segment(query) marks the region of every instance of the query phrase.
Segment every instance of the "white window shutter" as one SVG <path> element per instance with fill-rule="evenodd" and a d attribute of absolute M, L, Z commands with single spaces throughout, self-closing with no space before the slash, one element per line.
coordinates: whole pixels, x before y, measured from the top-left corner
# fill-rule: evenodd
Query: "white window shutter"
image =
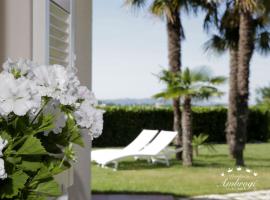
<path fill-rule="evenodd" d="M 72 45 L 72 24 L 71 25 L 72 19 L 71 13 L 70 11 L 65 9 L 58 4 L 54 1 L 50 0 L 49 10 L 49 63 L 52 64 L 59 64 L 67 67 L 72 65 L 72 58 L 71 58 L 73 54 Z"/>
<path fill-rule="evenodd" d="M 75 57 L 73 45 L 74 47 L 73 41 L 74 33 L 72 21 L 73 0 L 49 0 L 49 14 L 48 12 L 49 19 L 49 23 L 48 27 L 49 31 L 48 36 L 48 58 L 49 64 L 58 64 L 62 65 L 66 67 L 73 67 L 74 59 Z M 72 166 L 70 169 L 60 174 L 55 176 L 56 179 L 61 186 L 62 186 L 63 192 L 67 191 L 67 188 L 73 185 L 73 178 L 74 174 L 73 173 L 74 170 Z M 67 198 L 66 194 L 56 200 L 60 200 Z"/>

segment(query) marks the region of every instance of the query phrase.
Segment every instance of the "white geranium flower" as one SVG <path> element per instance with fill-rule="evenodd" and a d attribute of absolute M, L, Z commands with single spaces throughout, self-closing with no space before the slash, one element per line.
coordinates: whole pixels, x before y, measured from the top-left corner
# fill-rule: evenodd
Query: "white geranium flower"
<path fill-rule="evenodd" d="M 94 120 L 93 115 L 94 117 L 95 109 L 91 106 L 87 107 L 86 104 L 82 103 L 78 110 L 74 113 L 76 121 L 78 125 L 84 128 L 90 128 L 90 127 Z"/>
<path fill-rule="evenodd" d="M 0 159 L 0 179 L 2 179 L 2 180 L 7 178 L 7 175 L 5 171 L 4 160 L 1 158 Z M 7 146 L 8 142 L 7 140 L 3 140 L 0 135 L 0 157 L 4 156 L 3 155 L 3 152 L 2 152 L 5 147 Z"/>
<path fill-rule="evenodd" d="M 95 115 L 94 116 L 94 120 L 92 126 L 90 128 L 90 133 L 92 137 L 93 138 L 95 138 L 99 137 L 102 133 L 103 127 L 103 117 L 104 111 L 102 110 L 96 109 Z"/>
<path fill-rule="evenodd" d="M 46 106 L 43 111 L 44 114 L 53 114 L 51 115 L 55 116 L 54 127 L 52 131 L 56 134 L 61 133 L 63 128 L 65 127 L 66 123 L 67 117 L 65 113 L 61 111 L 60 107 L 60 103 L 56 101 L 52 100 L 46 105 Z"/>
<path fill-rule="evenodd" d="M 8 142 L 8 141 L 1 138 L 1 135 L 0 137 L 0 157 L 4 156 L 3 155 L 3 152 L 2 152 L 5 147 L 7 146 Z"/>
<path fill-rule="evenodd" d="M 78 99 L 82 99 L 87 101 L 91 104 L 93 105 L 97 105 L 98 102 L 97 101 L 93 93 L 85 86 L 79 86 L 78 89 L 77 96 L 78 94 Z"/>
<path fill-rule="evenodd" d="M 32 85 L 33 83 L 24 77 L 17 79 L 15 79 L 13 75 L 6 73 L 1 73 L 0 76 L 0 114 L 3 115 L 7 115 L 12 112 L 19 116 L 23 116 L 24 115 L 31 109 L 39 106 L 41 101 L 41 97 L 36 93 L 38 92 L 32 89 L 34 88 Z"/>
<path fill-rule="evenodd" d="M 56 95 L 53 95 L 54 98 L 60 101 L 61 104 L 66 105 L 71 105 L 75 104 L 78 99 L 77 98 L 72 90 L 69 90 L 65 92 L 58 92 L 54 94 Z"/>
<path fill-rule="evenodd" d="M 93 138 L 97 137 L 102 133 L 103 125 L 103 115 L 104 111 L 100 110 L 97 109 L 92 106 L 90 102 L 86 101 L 83 101 L 78 110 L 74 113 L 77 124 L 85 131 Z"/>
<path fill-rule="evenodd" d="M 40 89 L 42 96 L 48 96 L 60 101 L 62 105 L 71 105 L 76 103 L 77 99 L 78 99 L 76 95 L 77 89 L 80 83 L 77 77 L 73 71 L 69 70 L 62 66 L 58 65 L 52 65 L 48 66 L 40 66 L 33 69 L 33 73 L 34 75 L 32 78 L 37 84 Z"/>
<path fill-rule="evenodd" d="M 0 179 L 4 180 L 5 179 L 7 178 L 7 175 L 5 171 L 4 161 L 1 157 L 0 160 Z"/>
<path fill-rule="evenodd" d="M 68 68 L 67 71 L 69 86 L 71 88 L 76 88 L 80 86 L 80 82 L 77 76 L 76 77 L 77 69 L 75 68 Z"/>
<path fill-rule="evenodd" d="M 37 65 L 31 61 L 27 59 L 22 59 L 22 58 L 16 61 L 12 61 L 14 60 L 8 59 L 3 65 L 4 72 L 5 71 L 13 74 L 15 73 L 19 73 L 16 75 L 24 76 L 34 67 Z"/>
<path fill-rule="evenodd" d="M 66 89 L 68 79 L 67 78 L 67 73 L 66 69 L 62 66 L 58 65 L 53 65 L 47 66 L 43 65 L 35 68 L 33 70 L 34 77 L 33 78 L 37 83 L 40 86 L 46 87 L 51 89 L 51 93 L 52 92 L 59 90 L 63 90 Z"/>

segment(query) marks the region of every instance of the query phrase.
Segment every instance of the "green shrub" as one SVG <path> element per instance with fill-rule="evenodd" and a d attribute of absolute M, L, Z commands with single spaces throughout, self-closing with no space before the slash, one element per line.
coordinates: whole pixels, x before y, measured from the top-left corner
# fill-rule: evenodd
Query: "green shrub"
<path fill-rule="evenodd" d="M 107 111 L 104 115 L 104 128 L 102 136 L 93 141 L 93 146 L 98 147 L 120 146 L 124 146 L 131 142 L 140 132 L 143 129 L 172 130 L 173 113 L 171 108 L 159 108 L 139 106 L 111 106 L 103 108 Z M 195 107 L 193 110 L 193 131 L 195 135 L 199 135 L 201 133 L 205 133 L 209 134 L 208 142 L 226 143 L 225 132 L 225 127 L 227 115 L 227 109 L 223 107 Z M 268 112 L 251 107 L 248 128 L 248 136 L 247 138 L 249 142 L 253 142 L 260 141 L 264 142 L 268 140 L 269 136 L 269 127 Z"/>

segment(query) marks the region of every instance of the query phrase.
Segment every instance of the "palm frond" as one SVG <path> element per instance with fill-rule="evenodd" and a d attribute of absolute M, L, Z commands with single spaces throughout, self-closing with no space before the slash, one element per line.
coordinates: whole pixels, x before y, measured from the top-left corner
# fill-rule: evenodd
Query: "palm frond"
<path fill-rule="evenodd" d="M 152 97 L 157 98 L 172 99 L 181 97 L 186 95 L 187 93 L 187 91 L 180 88 L 168 88 L 162 92 L 156 94 Z"/>
<path fill-rule="evenodd" d="M 224 84 L 227 80 L 228 79 L 224 76 L 216 76 L 212 78 L 210 78 L 209 83 L 214 84 L 212 85 L 217 85 Z"/>
<path fill-rule="evenodd" d="M 191 81 L 194 83 L 208 82 L 210 78 L 212 75 L 212 71 L 206 66 L 201 66 L 203 67 L 193 69 L 191 75 Z"/>
<path fill-rule="evenodd" d="M 243 12 L 252 12 L 256 10 L 257 8 L 258 10 L 258 5 L 256 0 L 235 0 L 236 4 L 236 5 L 239 9 L 240 10 Z"/>
<path fill-rule="evenodd" d="M 223 95 L 224 93 L 220 91 L 216 88 L 212 86 L 202 86 L 198 91 L 194 97 L 198 99 L 209 99 L 211 97 L 219 97 Z"/>
<path fill-rule="evenodd" d="M 266 31 L 263 32 L 259 34 L 258 35 L 256 39 L 256 49 L 260 54 L 265 55 L 269 54 L 270 52 L 270 32 Z"/>
<path fill-rule="evenodd" d="M 170 3 L 166 0 L 154 0 L 152 4 L 150 6 L 150 12 L 160 17 L 165 16 L 163 15 L 167 14 L 167 16 L 171 19 L 173 15 L 170 9 L 170 6 L 167 4 Z"/>
<path fill-rule="evenodd" d="M 205 3 L 201 4 L 202 10 L 206 13 L 204 18 L 203 25 L 204 30 L 208 33 L 209 33 L 210 29 L 214 26 L 216 26 L 217 27 L 219 23 L 218 12 L 220 4 L 219 2 L 215 1 L 202 1 Z"/>
<path fill-rule="evenodd" d="M 148 0 L 125 0 L 125 5 L 131 6 L 135 8 L 142 8 L 146 5 L 146 1 Z"/>
<path fill-rule="evenodd" d="M 166 89 L 160 93 L 153 96 L 156 98 L 163 98 L 168 99 L 185 97 L 188 96 L 192 98 L 203 99 L 208 98 L 212 96 L 221 96 L 223 93 L 218 90 L 218 89 L 213 86 L 221 84 L 227 79 L 222 76 L 211 76 L 211 70 L 206 67 L 201 68 L 196 70 L 189 70 L 189 68 L 184 69 L 181 73 L 172 73 L 171 71 L 165 70 L 162 71 L 160 77 L 159 75 L 160 80 L 166 83 Z"/>
<path fill-rule="evenodd" d="M 206 42 L 205 43 L 203 46 L 204 51 L 207 52 L 213 52 L 219 55 L 221 55 L 225 53 L 227 49 L 226 41 L 227 40 L 218 35 L 215 34 Z"/>

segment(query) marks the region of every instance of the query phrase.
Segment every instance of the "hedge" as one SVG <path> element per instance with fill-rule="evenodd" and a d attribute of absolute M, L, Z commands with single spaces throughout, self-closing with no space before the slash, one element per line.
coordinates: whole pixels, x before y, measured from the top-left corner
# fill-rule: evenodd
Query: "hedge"
<path fill-rule="evenodd" d="M 104 115 L 104 128 L 102 136 L 101 136 L 93 141 L 93 147 L 110 147 L 125 146 L 131 142 L 140 132 L 143 129 L 172 130 L 173 113 L 171 108 L 161 108 L 149 107 L 131 106 L 127 107 L 117 106 L 110 106 L 102 108 L 107 112 Z M 201 133 L 205 133 L 209 135 L 208 142 L 221 143 L 226 143 L 225 134 L 225 126 L 227 115 L 227 109 L 223 107 L 195 107 L 193 110 L 193 132 L 196 136 Z M 260 110 L 255 108 L 251 108 L 249 114 L 248 131 L 247 142 L 255 142 L 259 141 L 264 142 L 268 140 L 269 136 L 269 115 L 267 111 Z"/>

